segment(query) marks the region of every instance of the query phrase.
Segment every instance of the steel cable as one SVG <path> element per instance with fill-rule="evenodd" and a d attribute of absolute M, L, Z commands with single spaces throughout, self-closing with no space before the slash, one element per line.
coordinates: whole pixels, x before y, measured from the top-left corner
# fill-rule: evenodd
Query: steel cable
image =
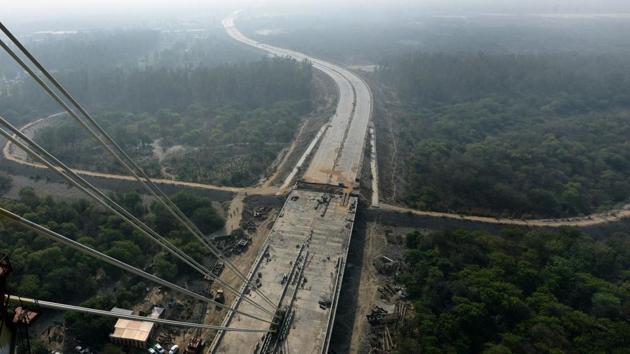
<path fill-rule="evenodd" d="M 255 292 L 269 304 L 275 307 L 276 305 L 256 287 L 251 285 L 250 280 L 235 266 L 221 254 L 221 252 L 203 238 L 203 234 L 190 220 L 151 180 L 146 174 L 93 118 L 39 62 L 0 21 L 0 28 L 5 34 L 40 71 L 83 115 L 98 131 L 103 137 L 98 134 L 87 124 L 56 94 L 0 39 L 0 45 L 41 87 L 102 144 L 115 159 L 122 165 L 153 195 L 163 204 L 176 219 L 180 222 L 213 254 L 244 281 Z M 113 150 L 112 145 L 118 152 Z"/>
<path fill-rule="evenodd" d="M 128 264 L 93 249 L 46 228 L 40 225 L 0 207 L 0 215 L 14 222 L 22 225 L 32 230 L 45 237 L 70 247 L 83 253 L 103 261 L 114 266 L 177 291 L 205 302 L 213 304 L 219 307 L 239 313 L 242 315 L 268 323 L 272 323 L 272 321 L 261 318 L 257 316 L 245 313 L 186 289 L 141 270 Z"/>
<path fill-rule="evenodd" d="M 29 138 L 2 117 L 0 115 L 0 122 L 21 139 L 25 141 L 46 157 L 42 156 L 24 144 L 11 134 L 0 128 L 0 135 L 3 135 L 18 147 L 34 157 L 50 169 L 57 173 L 72 185 L 78 188 L 102 205 L 129 223 L 137 230 L 194 269 L 206 276 L 215 280 L 235 294 L 239 296 L 241 295 L 239 291 L 213 274 L 209 270 L 173 245 L 169 240 L 160 235 L 130 213 L 97 188 L 81 177 L 43 148 Z M 269 314 L 274 313 L 266 309 L 248 297 L 243 297 L 246 301 Z M 58 166 L 54 166 L 47 158 L 53 161 Z"/>

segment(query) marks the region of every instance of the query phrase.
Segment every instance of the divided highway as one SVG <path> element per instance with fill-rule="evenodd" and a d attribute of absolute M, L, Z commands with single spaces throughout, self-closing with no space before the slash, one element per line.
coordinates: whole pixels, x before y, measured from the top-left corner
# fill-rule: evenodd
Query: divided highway
<path fill-rule="evenodd" d="M 307 60 L 311 62 L 315 68 L 323 72 L 334 80 L 339 90 L 339 99 L 336 112 L 330 120 L 328 128 L 323 136 L 303 177 L 304 181 L 318 184 L 343 185 L 351 190 L 359 175 L 365 141 L 372 110 L 372 100 L 369 88 L 365 82 L 355 74 L 346 69 L 328 62 L 291 50 L 260 43 L 245 36 L 236 28 L 234 23 L 237 13 L 223 20 L 223 25 L 227 32 L 233 39 L 248 45 L 268 52 L 276 56 L 289 57 L 300 61 Z"/>

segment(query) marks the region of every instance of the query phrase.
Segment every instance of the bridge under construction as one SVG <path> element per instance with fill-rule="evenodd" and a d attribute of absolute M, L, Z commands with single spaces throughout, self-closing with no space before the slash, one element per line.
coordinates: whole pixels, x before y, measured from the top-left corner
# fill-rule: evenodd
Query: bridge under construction
<path fill-rule="evenodd" d="M 368 87 L 359 77 L 345 69 L 300 53 L 259 43 L 246 37 L 235 27 L 235 15 L 224 20 L 223 25 L 232 38 L 275 55 L 311 61 L 315 67 L 331 77 L 339 88 L 339 99 L 336 113 L 331 118 L 323 136 L 316 137 L 317 148 L 300 182 L 287 198 L 266 242 L 249 272 L 248 280 L 240 291 L 246 295 L 235 299 L 231 307 L 247 313 L 257 314 L 259 310 L 242 300 L 244 296 L 258 301 L 259 294 L 247 291 L 246 286 L 250 284 L 267 295 L 277 308 L 276 319 L 269 334 L 219 331 L 210 348 L 212 353 L 327 353 L 345 268 L 359 198 L 354 193 L 358 184 L 371 110 L 371 99 Z M 260 323 L 230 310 L 221 325 L 225 327 L 269 328 L 270 324 Z"/>
<path fill-rule="evenodd" d="M 292 352 L 327 353 L 344 273 L 358 202 L 357 189 L 372 106 L 369 88 L 359 77 L 342 67 L 289 50 L 258 43 L 244 36 L 234 26 L 235 14 L 222 22 L 231 38 L 275 55 L 310 61 L 314 67 L 332 78 L 338 87 L 339 95 L 336 111 L 311 144 L 283 185 L 290 185 L 300 172 L 305 171 L 288 197 L 252 267 L 247 274 L 242 273 L 197 227 L 81 105 L 22 44 L 1 22 L 0 29 L 9 40 L 10 46 L 0 38 L 0 46 L 40 87 L 99 142 L 116 161 L 130 173 L 129 177 L 142 185 L 151 196 L 212 255 L 244 282 L 238 290 L 212 272 L 208 267 L 184 252 L 83 177 L 39 145 L 4 118 L 0 116 L 0 134 L 31 158 L 41 167 L 45 167 L 128 224 L 136 231 L 207 279 L 214 281 L 236 295 L 232 303 L 195 292 L 125 263 L 0 207 L 0 216 L 79 252 L 187 296 L 228 311 L 221 326 L 190 322 L 165 320 L 21 297 L 8 292 L 5 280 L 11 270 L 7 259 L 0 271 L 0 329 L 7 318 L 9 304 L 19 303 L 11 322 L 12 331 L 30 325 L 31 319 L 38 316 L 38 309 L 69 311 L 191 328 L 218 330 L 209 351 L 219 353 L 253 352 L 258 353 Z M 302 163 L 308 160 L 308 167 L 302 170 Z M 0 339 L 0 348 L 4 348 L 5 339 Z"/>
<path fill-rule="evenodd" d="M 290 193 L 255 263 L 249 273 L 251 284 L 258 287 L 277 305 L 280 320 L 273 335 L 265 336 L 240 333 L 220 332 L 212 345 L 213 352 L 224 353 L 258 352 L 262 353 L 279 352 L 304 352 L 311 353 L 326 352 L 341 286 L 358 197 L 343 194 L 297 189 Z M 222 325 L 227 326 L 265 327 L 231 311 Z M 232 307 L 255 315 L 259 310 L 237 299 Z M 257 294 L 251 293 L 249 297 L 254 300 L 259 300 Z"/>

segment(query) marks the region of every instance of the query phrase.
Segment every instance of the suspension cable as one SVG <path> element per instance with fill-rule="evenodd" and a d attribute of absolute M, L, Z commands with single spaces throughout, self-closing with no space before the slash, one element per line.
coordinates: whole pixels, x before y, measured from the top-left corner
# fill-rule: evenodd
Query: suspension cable
<path fill-rule="evenodd" d="M 16 296 L 17 295 L 5 295 L 9 302 L 14 303 L 21 303 L 37 307 L 65 311 L 71 311 L 94 315 L 139 321 L 150 322 L 174 326 L 194 328 L 241 332 L 274 332 L 271 328 L 267 329 L 241 328 L 236 328 L 212 325 L 198 323 L 177 321 L 143 316 L 123 314 L 110 311 L 96 309 L 59 303 Z"/>
<path fill-rule="evenodd" d="M 146 174 L 93 118 L 39 62 L 0 21 L 0 28 L 5 34 L 40 71 L 83 115 L 101 135 L 96 132 L 87 124 L 57 95 L 0 39 L 0 45 L 38 84 L 74 118 L 98 140 L 120 164 L 124 166 L 148 191 L 158 199 L 177 220 L 181 223 L 209 250 L 221 261 L 225 264 L 255 292 L 261 296 L 266 302 L 275 307 L 276 305 L 255 286 L 251 286 L 251 281 L 235 266 L 221 254 L 219 250 L 204 239 L 203 234 L 196 226 L 152 181 Z"/>
<path fill-rule="evenodd" d="M 18 147 L 37 159 L 47 167 L 58 174 L 71 184 L 76 187 L 121 218 L 131 224 L 134 228 L 153 241 L 157 243 L 170 253 L 202 274 L 215 280 L 222 285 L 238 296 L 243 295 L 236 289 L 228 283 L 222 280 L 205 267 L 176 247 L 167 239 L 156 232 L 97 188 L 81 177 L 43 148 L 29 138 L 0 115 L 0 122 L 8 128 L 21 139 L 25 141 L 35 149 L 46 157 L 42 156 L 21 142 L 13 135 L 0 128 L 0 135 L 3 135 Z M 248 297 L 244 297 L 245 300 L 256 307 L 269 314 L 273 315 L 273 312 L 268 310 Z M 51 160 L 58 165 L 54 166 L 47 158 Z"/>
<path fill-rule="evenodd" d="M 155 282 L 172 289 L 205 302 L 210 303 L 222 308 L 240 313 L 242 315 L 268 323 L 273 322 L 260 317 L 239 311 L 221 303 L 186 289 L 148 273 L 105 254 L 104 254 L 55 232 L 29 220 L 0 207 L 0 215 L 16 223 L 20 224 L 45 237 L 57 242 L 61 243 L 74 249 L 134 274 Z"/>

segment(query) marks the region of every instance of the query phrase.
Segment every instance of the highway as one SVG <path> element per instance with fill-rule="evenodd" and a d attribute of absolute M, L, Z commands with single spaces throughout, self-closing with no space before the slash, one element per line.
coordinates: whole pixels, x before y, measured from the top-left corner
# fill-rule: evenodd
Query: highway
<path fill-rule="evenodd" d="M 233 24 L 237 14 L 224 19 L 223 24 L 230 37 L 245 44 L 261 49 L 278 56 L 286 56 L 301 60 L 307 59 L 312 62 L 314 67 L 331 77 L 338 86 L 339 100 L 336 114 L 332 117 L 323 137 L 318 134 L 307 152 L 319 141 L 319 145 L 303 177 L 304 181 L 312 183 L 337 185 L 342 183 L 351 190 L 360 172 L 365 142 L 372 110 L 372 100 L 370 88 L 360 77 L 346 69 L 328 62 L 297 52 L 257 42 L 244 36 Z M 373 192 L 372 206 L 399 212 L 431 217 L 457 219 L 490 224 L 527 226 L 536 227 L 561 227 L 565 226 L 584 227 L 613 222 L 630 217 L 630 205 L 611 211 L 578 217 L 559 219 L 520 219 L 498 218 L 429 211 L 416 210 L 379 202 L 378 180 L 372 184 Z M 377 166 L 373 163 L 372 174 L 378 178 Z M 371 153 L 375 160 L 377 152 L 374 145 Z M 285 181 L 282 190 L 288 187 L 290 181 Z M 297 173 L 297 166 L 291 177 Z M 303 162 L 306 156 L 299 160 Z M 375 145 L 375 138 L 371 143 Z"/>
<path fill-rule="evenodd" d="M 267 295 L 284 315 L 277 335 L 260 336 L 248 334 L 219 332 L 211 344 L 210 353 L 265 353 L 270 352 L 327 353 L 343 277 L 358 202 L 358 198 L 350 193 L 358 181 L 372 107 L 371 95 L 368 87 L 358 76 L 338 66 L 297 52 L 260 43 L 245 37 L 234 25 L 236 14 L 225 19 L 223 24 L 228 34 L 235 40 L 279 56 L 311 61 L 314 67 L 332 78 L 338 87 L 339 95 L 336 112 L 313 139 L 284 184 L 289 187 L 292 178 L 300 172 L 308 156 L 313 156 L 302 178 L 309 186 L 295 189 L 289 194 L 255 263 L 248 274 L 251 284 L 258 283 L 259 290 Z M 248 326 L 264 329 L 265 323 L 255 323 L 230 311 L 223 320 L 223 326 Z M 236 298 L 231 306 L 242 311 L 257 311 Z M 256 294 L 249 293 L 249 297 L 256 301 Z"/>
<path fill-rule="evenodd" d="M 236 27 L 234 22 L 238 14 L 237 13 L 223 20 L 223 25 L 228 34 L 234 39 L 247 45 L 260 49 L 277 56 L 288 57 L 301 61 L 306 60 L 310 61 L 315 68 L 323 72 L 334 80 L 339 91 L 339 97 L 336 112 L 330 119 L 328 128 L 324 134 L 303 177 L 304 181 L 317 184 L 343 185 L 350 190 L 359 176 L 365 142 L 372 110 L 372 99 L 369 87 L 360 77 L 343 67 L 294 51 L 258 42 L 243 35 Z"/>
<path fill-rule="evenodd" d="M 259 290 L 268 295 L 277 306 L 281 321 L 277 334 L 261 336 L 219 331 L 210 347 L 210 353 L 258 353 L 287 352 L 316 354 L 328 352 L 354 221 L 358 198 L 351 193 L 358 185 L 372 109 L 372 100 L 370 88 L 356 75 L 341 67 L 301 53 L 261 43 L 246 37 L 235 26 L 236 13 L 222 21 L 226 32 L 235 40 L 278 56 L 311 61 L 314 67 L 332 78 L 338 87 L 339 97 L 336 112 L 313 140 L 283 186 L 288 186 L 291 178 L 299 172 L 308 155 L 312 153 L 312 159 L 302 178 L 308 184 L 300 185 L 290 193 L 255 263 L 248 274 L 251 283 L 258 282 Z M 378 184 L 376 180 L 372 204 L 388 210 L 438 217 L 453 217 L 488 223 L 528 224 L 528 221 L 456 216 L 448 214 L 416 211 L 378 203 Z M 250 327 L 263 329 L 264 325 L 230 312 L 225 317 L 222 326 Z M 250 311 L 256 311 L 237 297 L 230 307 Z M 376 159 L 375 132 L 371 131 L 372 159 Z M 378 173 L 376 163 L 371 163 L 372 173 L 377 179 Z M 580 220 L 585 224 L 601 222 L 605 217 L 595 220 Z M 546 220 L 539 224 L 555 225 L 556 221 Z M 255 299 L 255 294 L 244 295 Z"/>

